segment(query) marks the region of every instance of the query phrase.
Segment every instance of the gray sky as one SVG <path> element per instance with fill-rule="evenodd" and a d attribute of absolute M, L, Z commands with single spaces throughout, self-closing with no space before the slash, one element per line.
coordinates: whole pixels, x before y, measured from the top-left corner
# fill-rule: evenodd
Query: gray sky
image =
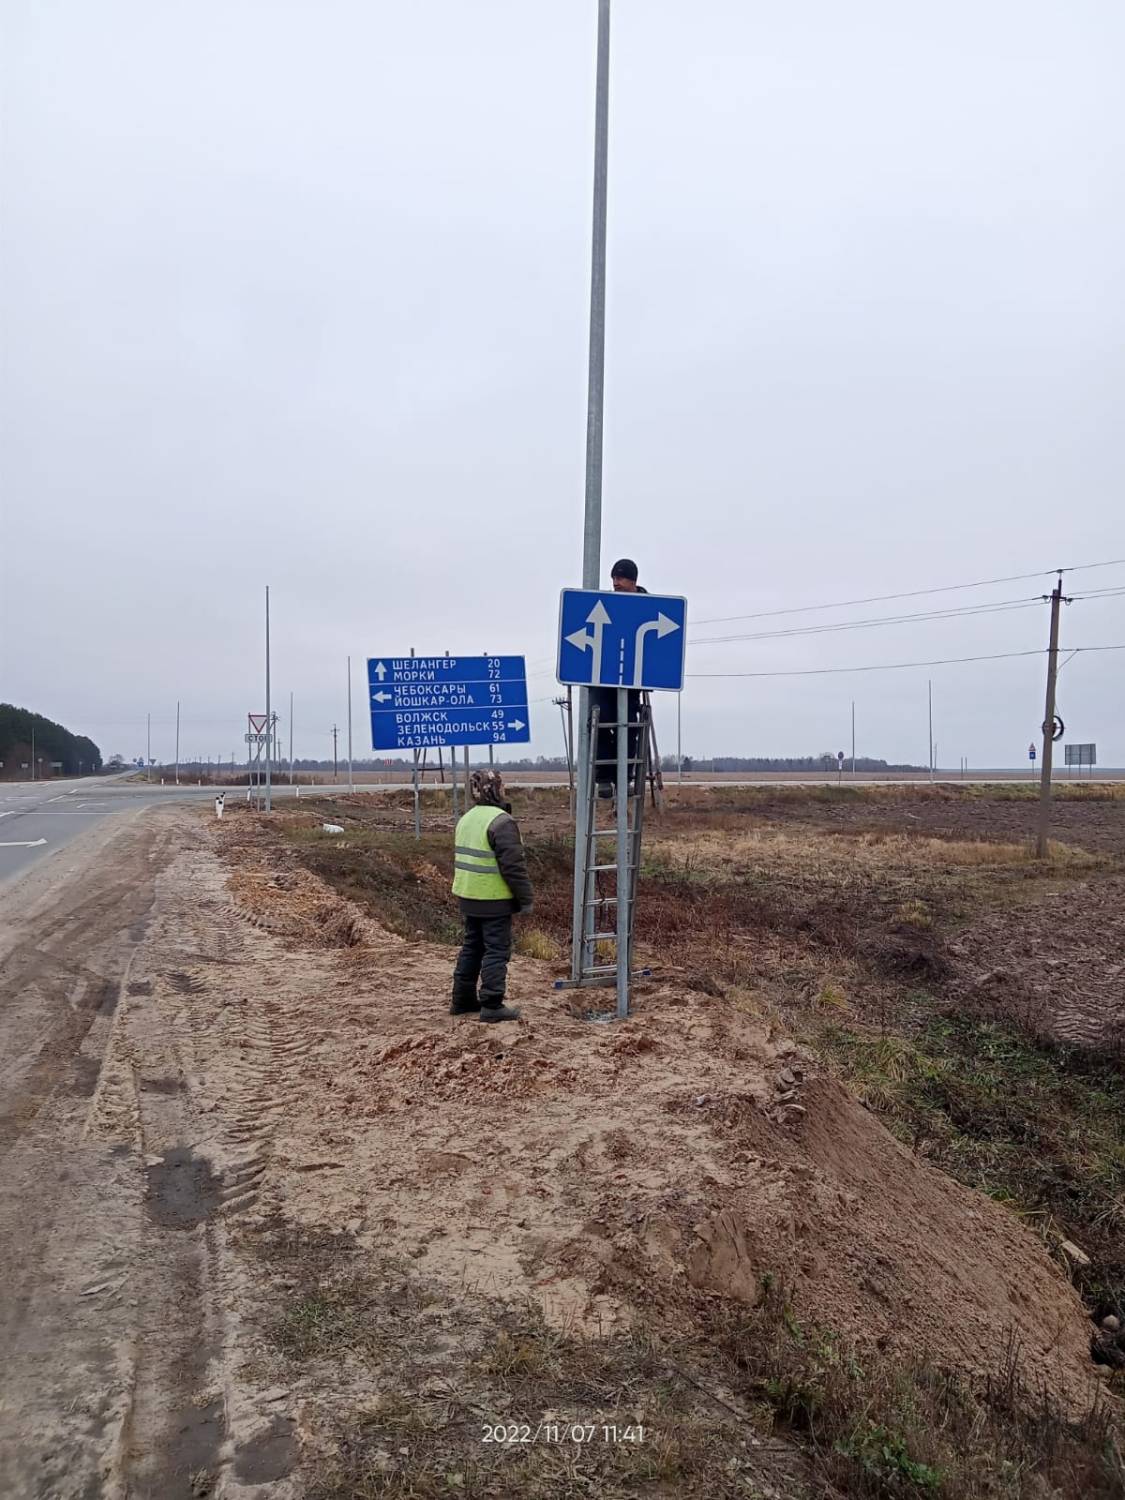
<path fill-rule="evenodd" d="M 526 652 L 535 699 L 550 700 L 558 589 L 580 581 L 596 0 L 240 1 L 169 3 L 3 0 L 0 312 L 3 318 L 0 696 L 42 711 L 114 752 L 144 754 L 144 714 L 153 714 L 153 754 L 171 757 L 176 698 L 183 700 L 183 754 L 240 752 L 246 710 L 261 708 L 262 585 L 273 586 L 275 694 L 283 713 L 295 691 L 297 754 L 329 754 L 331 721 L 344 722 L 345 654 L 355 657 L 357 755 L 369 753 L 362 662 L 369 653 Z M 604 559 L 633 554 L 650 590 L 686 594 L 697 621 L 1124 558 L 1125 111 L 1120 88 L 1125 12 L 1114 0 L 769 5 L 745 0 L 615 0 L 612 63 Z M 926 677 L 933 676 L 939 759 L 994 765 L 1019 763 L 1042 715 L 1042 657 L 896 672 L 690 681 L 684 703 L 685 751 L 784 754 L 848 748 L 849 702 L 857 699 L 860 753 L 926 760 Z M 692 648 L 688 673 L 782 671 L 1033 650 L 1046 644 L 1047 608 L 1039 606 L 1003 614 Z M 1097 740 L 1102 763 L 1125 764 L 1125 652 L 1078 656 L 1063 670 L 1059 701 L 1073 738 Z M 1035 596 L 1051 587 L 1046 577 L 960 594 L 691 630 L 697 638 Z M 1125 645 L 1125 596 L 1077 601 L 1064 615 L 1065 646 Z M 559 752 L 558 711 L 533 703 L 534 751 Z M 1073 575 L 1070 591 L 1125 586 L 1121 566 Z M 675 701 L 666 698 L 659 719 L 669 748 Z"/>

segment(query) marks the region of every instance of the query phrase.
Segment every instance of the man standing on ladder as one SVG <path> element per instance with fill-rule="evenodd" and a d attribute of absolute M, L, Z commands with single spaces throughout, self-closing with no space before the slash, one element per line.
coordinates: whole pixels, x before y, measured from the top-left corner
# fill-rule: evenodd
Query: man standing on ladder
<path fill-rule="evenodd" d="M 647 592 L 638 582 L 639 571 L 636 563 L 627 557 L 615 562 L 611 571 L 611 581 L 614 592 L 639 593 Z M 590 709 L 598 708 L 599 725 L 615 725 L 617 715 L 617 689 L 612 687 L 592 687 L 590 691 Z M 615 761 L 617 752 L 616 728 L 598 728 L 597 758 L 599 762 Z M 615 778 L 612 774 L 612 768 L 603 764 L 597 768 L 597 794 L 600 799 L 609 800 L 615 796 Z M 628 718 L 630 725 L 635 725 L 640 718 L 641 692 L 630 691 L 628 699 Z M 628 754 L 631 765 L 635 763 L 638 751 L 638 730 L 629 728 Z"/>

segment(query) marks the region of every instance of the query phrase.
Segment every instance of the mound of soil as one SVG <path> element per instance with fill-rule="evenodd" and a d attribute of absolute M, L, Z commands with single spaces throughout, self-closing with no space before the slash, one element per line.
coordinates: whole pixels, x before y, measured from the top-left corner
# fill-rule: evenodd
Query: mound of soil
<path fill-rule="evenodd" d="M 1026 1373 L 1075 1410 L 1088 1404 L 1091 1386 L 1090 1327 L 1079 1298 L 1037 1240 L 1009 1210 L 953 1181 L 899 1144 L 839 1083 L 738 1004 L 668 985 L 637 994 L 635 1016 L 613 1025 L 578 1014 L 578 1002 L 553 993 L 548 966 L 517 958 L 512 967 L 512 998 L 525 1009 L 519 1026 L 493 1028 L 447 1016 L 452 954 L 446 948 L 391 936 L 356 914 L 347 951 L 325 948 L 308 873 L 295 884 L 266 880 L 261 866 L 281 857 L 264 838 L 247 843 L 227 828 L 211 831 L 237 865 L 230 891 L 258 917 L 264 894 L 273 932 L 284 933 L 286 903 L 296 906 L 284 993 L 246 994 L 247 1007 L 270 1006 L 270 1027 L 299 1026 L 302 1050 L 289 1069 L 269 1187 L 274 1210 L 301 1224 L 351 1228 L 362 1248 L 410 1257 L 418 1275 L 450 1289 L 474 1287 L 517 1304 L 533 1298 L 557 1327 L 607 1330 L 658 1316 L 691 1332 L 702 1299 L 758 1300 L 768 1279 L 786 1283 L 797 1317 L 844 1332 L 876 1350 L 926 1351 L 936 1362 L 976 1373 L 994 1370 L 1013 1335 L 1023 1347 Z M 339 910 L 341 899 L 322 887 L 325 908 Z"/>

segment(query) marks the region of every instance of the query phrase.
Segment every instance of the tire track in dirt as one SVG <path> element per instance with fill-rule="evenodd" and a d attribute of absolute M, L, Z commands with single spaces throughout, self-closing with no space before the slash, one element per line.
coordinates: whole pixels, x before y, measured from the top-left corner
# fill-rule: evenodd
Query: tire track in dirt
<path fill-rule="evenodd" d="M 0 1381 L 0 1493 L 81 1495 L 120 1427 L 130 1375 L 127 1356 L 116 1336 L 132 1318 L 125 1290 L 139 1213 L 135 1179 L 126 1161 L 105 1142 L 86 1143 L 82 1129 L 98 1087 L 101 1061 L 116 1020 L 118 999 L 142 939 L 153 899 L 152 875 L 166 849 L 156 828 L 131 822 L 106 829 L 84 845 L 87 861 L 112 868 L 96 881 L 39 871 L 8 896 L 9 939 L 0 986 L 0 1055 L 5 1059 L 0 1137 L 0 1261 L 6 1269 L 0 1303 L 0 1346 L 5 1351 Z M 86 1222 L 98 1228 L 84 1236 Z"/>

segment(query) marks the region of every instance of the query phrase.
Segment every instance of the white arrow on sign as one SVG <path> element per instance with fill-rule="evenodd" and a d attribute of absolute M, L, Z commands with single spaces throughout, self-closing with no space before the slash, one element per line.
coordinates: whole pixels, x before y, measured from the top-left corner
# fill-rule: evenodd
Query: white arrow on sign
<path fill-rule="evenodd" d="M 507 727 L 517 731 L 522 729 L 525 725 L 524 721 L 522 721 L 518 720 L 508 722 Z"/>
<path fill-rule="evenodd" d="M 377 677 L 381 684 L 385 677 L 387 669 L 382 661 L 379 661 L 374 670 Z"/>
<path fill-rule="evenodd" d="M 30 841 L 22 841 L 0 842 L 0 847 L 25 847 L 23 848 L 37 847 L 43 845 L 47 842 L 45 838 L 39 838 L 38 840 Z"/>
<path fill-rule="evenodd" d="M 612 620 L 601 600 L 598 600 L 587 618 L 587 623 L 593 626 L 592 632 L 584 629 L 573 633 L 565 638 L 568 642 L 580 650 L 590 649 L 592 653 L 591 685 L 600 686 L 602 682 L 601 670 L 602 664 L 602 644 L 605 625 Z"/>
<path fill-rule="evenodd" d="M 388 692 L 378 691 L 371 695 L 373 701 L 381 703 L 393 701 L 393 694 Z"/>
<path fill-rule="evenodd" d="M 679 624 L 661 612 L 655 621 L 650 621 L 638 627 L 635 638 L 634 687 L 639 688 L 643 680 L 643 660 L 644 638 L 653 631 L 660 638 L 680 628 Z"/>

